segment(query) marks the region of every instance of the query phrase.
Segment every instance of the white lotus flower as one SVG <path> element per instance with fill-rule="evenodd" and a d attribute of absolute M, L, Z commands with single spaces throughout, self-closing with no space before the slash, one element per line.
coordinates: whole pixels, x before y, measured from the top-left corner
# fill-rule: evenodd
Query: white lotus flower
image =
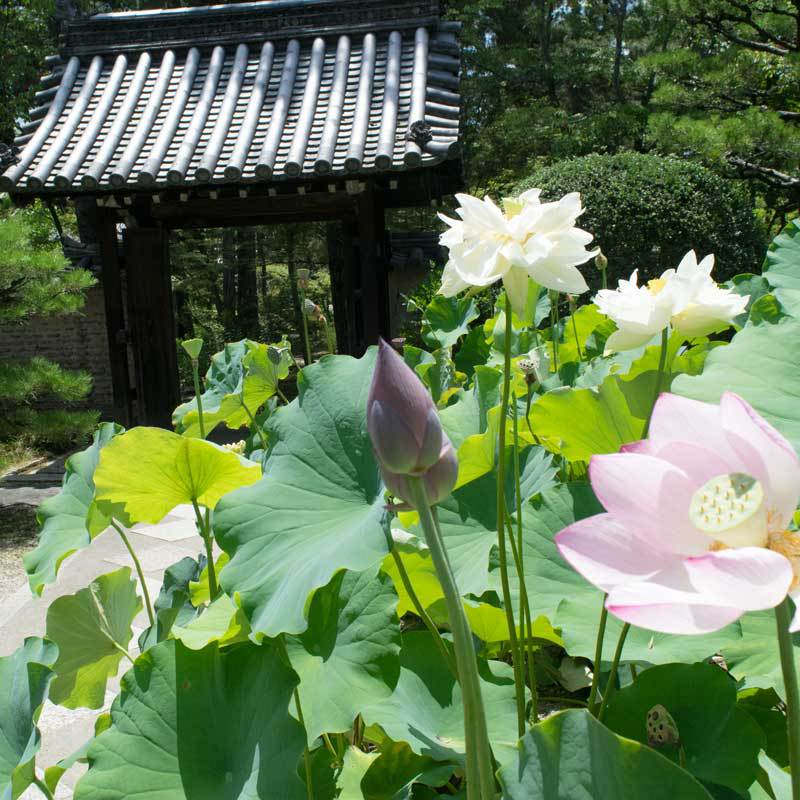
<path fill-rule="evenodd" d="M 676 270 L 669 270 L 662 276 L 670 285 L 675 305 L 671 323 L 674 328 L 689 339 L 709 334 L 729 327 L 735 317 L 745 312 L 749 297 L 740 295 L 718 286 L 711 276 L 715 260 L 713 254 L 706 256 L 699 264 L 695 251 L 691 250 L 685 256 Z"/>
<path fill-rule="evenodd" d="M 575 227 L 575 221 L 583 212 L 579 193 L 568 194 L 557 202 L 543 203 L 539 200 L 540 190 L 533 189 L 516 198 L 504 201 L 504 211 L 486 196 L 483 201 L 465 194 L 455 195 L 460 205 L 456 212 L 460 219 L 439 216 L 450 228 L 441 237 L 441 243 L 449 249 L 450 257 L 443 274 L 441 294 L 452 296 L 472 286 L 485 287 L 501 279 L 516 312 L 521 313 L 525 307 L 530 278 L 549 289 L 571 294 L 581 294 L 589 289 L 577 266 L 596 256 L 598 251 L 587 251 L 586 247 L 592 240 L 592 234 Z"/>
<path fill-rule="evenodd" d="M 629 280 L 620 280 L 617 290 L 600 290 L 594 300 L 599 310 L 615 322 L 618 329 L 609 338 L 606 344 L 606 352 L 630 350 L 643 345 L 666 328 L 674 311 L 675 304 L 670 284 L 664 279 L 653 280 L 646 286 L 638 286 L 638 271 L 634 270 Z"/>

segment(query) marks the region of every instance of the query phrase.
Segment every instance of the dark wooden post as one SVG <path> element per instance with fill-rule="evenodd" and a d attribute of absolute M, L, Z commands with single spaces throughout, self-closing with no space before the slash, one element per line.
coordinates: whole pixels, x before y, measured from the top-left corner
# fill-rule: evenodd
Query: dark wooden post
<path fill-rule="evenodd" d="M 338 352 L 344 354 L 355 353 L 359 347 L 355 322 L 356 318 L 355 287 L 357 276 L 358 254 L 356 247 L 357 231 L 355 215 L 348 215 L 338 222 L 329 224 L 327 231 L 328 259 L 331 282 L 331 291 Z"/>
<path fill-rule="evenodd" d="M 117 219 L 114 211 L 110 209 L 97 209 L 101 267 L 101 280 L 104 294 L 106 325 L 108 340 L 114 411 L 114 421 L 126 426 L 132 424 L 131 392 L 128 353 L 128 340 L 125 319 L 124 302 L 119 259 L 119 245 L 117 233 Z"/>
<path fill-rule="evenodd" d="M 126 229 L 123 240 L 126 270 L 129 325 L 132 341 L 136 378 L 136 402 L 138 423 L 171 428 L 171 414 L 180 401 L 176 345 L 176 336 L 168 252 L 168 232 L 160 227 L 132 227 Z"/>
<path fill-rule="evenodd" d="M 358 268 L 358 287 L 356 291 L 356 304 L 358 343 L 355 354 L 360 355 L 368 346 L 376 344 L 379 336 L 388 338 L 390 334 L 388 291 L 388 268 L 385 251 L 385 241 L 386 237 L 384 207 L 371 181 L 356 199 L 356 217 L 359 259 Z"/>

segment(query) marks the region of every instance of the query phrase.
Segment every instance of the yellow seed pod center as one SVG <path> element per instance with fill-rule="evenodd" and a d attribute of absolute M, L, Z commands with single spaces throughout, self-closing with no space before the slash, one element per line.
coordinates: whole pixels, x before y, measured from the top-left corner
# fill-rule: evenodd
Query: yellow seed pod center
<path fill-rule="evenodd" d="M 715 540 L 731 547 L 752 546 L 764 546 L 767 537 L 766 514 L 764 504 L 764 491 L 758 480 L 744 473 L 732 473 L 715 476 L 694 493 L 689 508 L 690 521 L 700 531 Z"/>

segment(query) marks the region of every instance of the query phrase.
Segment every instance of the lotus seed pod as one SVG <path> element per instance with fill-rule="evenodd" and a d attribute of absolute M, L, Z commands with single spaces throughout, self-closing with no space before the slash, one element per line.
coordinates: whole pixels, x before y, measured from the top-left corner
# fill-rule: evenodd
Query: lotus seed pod
<path fill-rule="evenodd" d="M 442 429 L 437 410 L 430 395 L 416 374 L 386 342 L 381 340 L 367 404 L 367 424 L 375 453 L 385 474 L 397 476 L 423 476 L 441 461 L 450 443 Z"/>
<path fill-rule="evenodd" d="M 182 347 L 192 360 L 198 359 L 204 343 L 201 338 L 196 338 L 192 339 L 184 340 L 181 344 Z"/>
<path fill-rule="evenodd" d="M 318 306 L 314 302 L 307 298 L 303 301 L 303 311 L 307 317 L 312 317 L 316 314 Z"/>
<path fill-rule="evenodd" d="M 608 267 L 608 260 L 601 250 L 595 258 L 595 265 L 600 272 L 605 272 Z"/>

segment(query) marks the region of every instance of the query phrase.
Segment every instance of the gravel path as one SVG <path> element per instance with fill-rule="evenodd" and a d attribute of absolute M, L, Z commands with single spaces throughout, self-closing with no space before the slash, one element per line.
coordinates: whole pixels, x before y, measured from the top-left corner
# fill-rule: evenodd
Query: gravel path
<path fill-rule="evenodd" d="M 25 581 L 25 572 L 21 557 L 35 546 L 38 529 L 36 522 L 36 508 L 25 503 L 0 507 L 0 599 L 14 593 Z"/>

